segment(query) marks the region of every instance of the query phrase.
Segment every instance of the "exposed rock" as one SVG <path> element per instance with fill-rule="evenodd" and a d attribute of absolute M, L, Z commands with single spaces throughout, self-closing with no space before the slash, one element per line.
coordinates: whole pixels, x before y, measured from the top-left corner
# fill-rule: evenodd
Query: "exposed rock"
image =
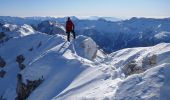
<path fill-rule="evenodd" d="M 157 56 L 155 55 L 151 55 L 153 56 L 149 57 L 149 65 L 154 66 L 152 65 L 156 65 L 157 60 Z"/>
<path fill-rule="evenodd" d="M 136 62 L 137 61 L 132 61 L 130 62 L 123 67 L 123 71 L 126 76 L 128 76 L 132 74 L 137 74 L 143 72 L 143 71 L 142 67 L 137 65 Z"/>
<path fill-rule="evenodd" d="M 19 64 L 20 71 L 21 70 L 23 70 L 26 66 L 23 64 Z"/>
<path fill-rule="evenodd" d="M 136 64 L 140 62 L 132 61 L 130 62 L 123 67 L 123 71 L 126 76 L 128 76 L 132 74 L 136 74 L 141 73 L 153 66 L 157 64 L 157 55 L 153 54 L 154 55 L 150 55 L 144 58 L 143 58 L 141 66 L 139 66 Z"/>
<path fill-rule="evenodd" d="M 144 58 L 143 57 L 142 66 L 145 68 L 151 67 L 157 64 L 157 55 L 153 54 L 148 56 Z"/>
<path fill-rule="evenodd" d="M 25 59 L 23 55 L 19 55 L 18 57 L 17 55 L 16 61 L 18 62 L 20 70 L 22 70 L 26 67 L 23 63 L 23 62 Z"/>
<path fill-rule="evenodd" d="M 27 91 L 28 97 L 32 92 L 33 91 L 43 82 L 43 79 L 44 81 L 43 77 L 42 78 L 37 80 L 31 81 L 32 80 L 27 80 Z"/>
<path fill-rule="evenodd" d="M 27 84 L 24 83 L 22 77 L 21 73 L 20 75 L 19 73 L 17 76 L 18 81 L 16 91 L 17 91 L 17 95 L 16 100 L 26 100 L 27 96 L 28 98 L 30 94 L 42 83 L 44 79 L 42 78 L 44 77 L 37 79 L 39 80 L 30 81 L 32 80 L 27 80 Z"/>
<path fill-rule="evenodd" d="M 4 60 L 4 59 L 1 58 L 1 55 L 0 58 L 0 66 L 1 68 L 5 67 L 6 63 Z"/>
<path fill-rule="evenodd" d="M 17 77 L 18 83 L 17 81 L 17 86 L 16 90 L 17 96 L 15 100 L 26 100 L 27 96 L 25 95 L 27 94 L 26 91 L 26 86 L 23 82 L 23 79 L 21 74 L 18 74 Z"/>
<path fill-rule="evenodd" d="M 0 77 L 3 78 L 6 73 L 6 71 L 2 70 L 0 72 Z"/>
<path fill-rule="evenodd" d="M 17 56 L 16 60 L 20 65 L 25 59 L 23 55 L 19 55 L 20 56 Z"/>

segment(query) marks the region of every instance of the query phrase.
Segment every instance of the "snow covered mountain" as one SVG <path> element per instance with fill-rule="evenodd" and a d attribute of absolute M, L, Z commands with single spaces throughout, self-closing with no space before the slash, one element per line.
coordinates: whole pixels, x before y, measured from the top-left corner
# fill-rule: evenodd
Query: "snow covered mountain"
<path fill-rule="evenodd" d="M 116 21 L 121 21 L 122 19 L 114 17 L 101 17 L 95 16 L 92 16 L 88 17 L 83 17 L 79 19 L 93 20 L 97 20 L 102 19 L 107 21 L 118 22 Z"/>
<path fill-rule="evenodd" d="M 56 34 L 50 34 L 48 29 L 52 27 L 52 30 L 57 28 L 61 29 L 60 24 L 54 23 L 51 21 L 45 21 L 38 23 L 41 27 L 39 29 L 33 28 L 29 25 L 26 24 L 22 25 L 17 25 L 5 23 L 0 26 L 1 33 L 0 34 L 0 99 L 14 100 L 17 96 L 16 90 L 18 82 L 17 78 L 19 74 L 23 78 L 22 82 L 24 89 L 24 97 L 28 100 L 168 100 L 170 97 L 169 93 L 170 91 L 170 53 L 170 43 L 158 43 L 162 41 L 169 41 L 169 30 L 167 25 L 167 21 L 163 21 L 160 30 L 159 34 L 152 35 L 159 40 L 157 45 L 148 47 L 143 47 L 127 48 L 113 52 L 109 54 L 104 53 L 98 46 L 96 42 L 101 42 L 102 38 L 101 36 L 98 41 L 94 40 L 88 36 L 80 35 L 74 40 L 67 42 L 65 34 L 61 34 L 56 31 Z M 105 23 L 109 23 L 106 21 L 97 21 L 99 26 Z M 91 34 L 90 36 L 93 36 L 93 32 L 97 32 L 94 29 Z M 137 25 L 137 21 L 131 23 L 134 23 L 133 25 Z M 79 28 L 83 30 L 84 25 Z M 154 25 L 154 21 L 150 26 Z M 42 31 L 44 27 L 46 31 Z M 127 22 L 131 21 L 132 19 Z"/>
<path fill-rule="evenodd" d="M 58 34 L 63 34 L 64 36 L 65 32 L 65 27 L 61 24 L 54 22 L 56 21 L 51 21 L 47 20 L 45 21 L 43 21 L 36 26 L 35 27 L 36 30 L 40 32 L 46 33 L 51 35 Z"/>
<path fill-rule="evenodd" d="M 57 17 L 59 18 L 53 17 L 18 17 L 4 16 L 0 16 L 0 23 L 4 23 L 15 24 L 20 25 L 27 24 L 32 25 L 37 24 L 43 21 L 48 21 L 46 20 L 51 21 L 56 21 L 61 23 L 65 23 L 65 22 L 67 19 L 67 17 Z M 78 20 L 79 20 L 77 17 L 73 16 L 71 16 L 71 18 L 73 21 Z"/>
<path fill-rule="evenodd" d="M 100 48 L 102 48 L 105 52 L 110 53 L 114 51 L 119 50 L 125 48 L 131 47 L 146 46 L 152 46 L 159 43 L 164 42 L 170 42 L 169 36 L 168 32 L 170 32 L 170 20 L 169 18 L 165 19 L 158 19 L 140 18 L 133 18 L 128 20 L 117 22 L 112 22 L 104 20 L 79 20 L 75 22 L 76 24 L 76 32 L 90 37 L 98 44 Z M 159 38 L 158 39 L 158 34 L 162 35 L 163 39 Z"/>
<path fill-rule="evenodd" d="M 98 20 L 92 20 L 91 18 L 87 19 L 79 19 L 73 16 L 70 18 L 72 18 L 75 24 L 75 30 L 77 35 L 84 35 L 92 38 L 97 44 L 97 45 L 107 53 L 111 53 L 114 51 L 119 50 L 125 48 L 142 46 L 143 47 L 148 46 L 152 46 L 162 42 L 166 42 L 169 43 L 170 41 L 170 33 L 169 35 L 170 29 L 170 18 L 159 19 L 147 18 L 137 18 L 135 17 L 128 20 L 117 21 L 115 22 L 109 21 L 102 17 L 94 17 Z M 38 23 L 41 27 L 36 31 L 46 32 L 52 34 L 57 34 L 59 30 L 60 32 L 58 33 L 63 33 L 63 28 L 60 27 L 65 27 L 65 22 L 67 17 L 60 18 L 48 17 L 25 17 L 27 18 L 3 17 L 4 16 L 0 17 L 0 23 L 7 23 L 16 24 L 21 26 L 20 23 L 24 23 L 34 27 L 38 27 Z M 55 24 L 51 25 L 41 25 L 42 24 L 46 22 L 54 23 L 58 22 L 56 23 L 60 26 L 54 27 L 56 26 Z"/>

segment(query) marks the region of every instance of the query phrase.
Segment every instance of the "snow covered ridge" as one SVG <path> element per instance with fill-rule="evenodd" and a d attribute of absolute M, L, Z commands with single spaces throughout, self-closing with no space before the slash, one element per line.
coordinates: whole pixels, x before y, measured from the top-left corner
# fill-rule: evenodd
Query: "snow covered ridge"
<path fill-rule="evenodd" d="M 0 97 L 9 100 L 14 100 L 17 96 L 16 92 L 17 82 L 18 84 L 16 76 L 19 72 L 23 78 L 23 83 L 28 87 L 30 83 L 37 86 L 30 90 L 32 86 L 25 88 L 30 91 L 27 95 L 27 100 L 90 100 L 88 99 L 104 100 L 109 99 L 107 100 L 133 99 L 131 100 L 139 99 L 143 99 L 160 100 L 169 98 L 169 92 L 170 82 L 169 78 L 170 44 L 168 43 L 162 43 L 152 47 L 148 47 L 130 48 L 121 50 L 114 52 L 109 55 L 104 55 L 101 51 L 97 50 L 97 45 L 92 39 L 85 36 L 79 36 L 71 42 L 67 42 L 65 36 L 57 34 L 55 35 L 51 35 L 40 33 L 36 33 L 17 38 L 13 38 L 6 42 L 4 44 L 0 49 L 0 76 L 3 75 L 0 79 Z M 143 70 L 138 72 L 138 68 Z M 124 68 L 128 68 L 128 70 L 124 70 Z M 135 66 L 132 65 L 135 63 Z"/>
<path fill-rule="evenodd" d="M 12 37 L 0 45 L 0 99 L 14 100 L 17 96 L 16 89 L 18 83 L 17 76 L 18 72 L 22 75 L 27 93 L 23 95 L 29 100 L 90 100 L 88 99 L 97 100 L 137 100 L 141 100 L 145 99 L 154 100 L 168 100 L 170 97 L 169 93 L 170 91 L 170 73 L 170 43 L 160 43 L 154 46 L 146 47 L 141 47 L 122 49 L 107 55 L 98 50 L 96 41 L 100 42 L 105 35 L 99 36 L 103 33 L 100 31 L 95 37 L 100 37 L 95 41 L 89 37 L 81 35 L 71 42 L 66 42 L 66 36 L 60 34 L 50 35 L 36 31 L 29 25 L 14 25 L 8 23 L 0 25 L 0 27 L 5 33 L 0 35 L 0 41 L 5 39 L 4 34 Z M 139 36 L 143 39 L 138 41 L 147 41 L 144 38 L 152 36 L 163 41 L 167 36 L 166 40 L 168 41 L 169 29 L 168 27 L 169 23 L 163 21 L 164 24 L 158 26 L 157 30 L 158 34 L 147 34 L 140 33 Z M 128 24 L 134 31 L 133 25 L 138 25 L 138 19 L 128 20 Z M 49 21 L 45 21 L 44 29 L 46 26 L 53 27 L 53 25 L 59 26 L 58 24 L 52 23 Z M 86 32 L 93 36 L 93 32 L 98 32 L 96 27 L 93 26 L 94 29 Z M 114 36 L 118 39 L 115 45 L 119 45 L 124 48 L 120 42 L 122 37 L 118 38 Z M 109 38 L 113 38 L 109 34 L 108 38 L 103 42 L 107 42 L 107 45 L 110 44 Z M 104 22 L 107 27 L 108 22 L 99 20 L 102 24 L 96 24 L 101 27 Z M 156 20 L 149 22 L 152 25 Z M 113 49 L 109 45 L 107 49 Z M 136 40 L 134 42 L 140 46 Z M 4 26 L 7 30 L 2 29 Z M 142 19 L 142 21 L 146 19 Z"/>
<path fill-rule="evenodd" d="M 63 25 L 60 24 L 52 21 L 44 21 L 40 23 L 36 26 L 34 25 L 31 26 L 27 24 L 20 25 L 10 24 L 9 23 L 3 24 L 0 25 L 0 45 L 5 42 L 12 38 L 16 38 L 23 37 L 29 35 L 43 32 L 44 33 L 52 35 L 58 34 L 62 34 L 65 35 L 65 30 L 63 26 Z"/>
<path fill-rule="evenodd" d="M 52 35 L 59 34 L 65 35 L 65 29 L 64 25 L 61 24 L 56 22 L 57 21 L 53 21 L 48 20 L 40 22 L 37 26 L 34 26 L 37 31 Z"/>
<path fill-rule="evenodd" d="M 113 98 L 117 100 L 123 99 L 134 100 L 138 99 L 139 100 L 144 100 L 142 99 L 149 100 L 167 100 L 170 96 L 170 95 L 166 93 L 170 91 L 169 85 L 170 79 L 167 78 L 170 76 L 169 72 L 170 70 L 170 44 L 168 43 L 162 43 L 152 47 L 147 47 L 133 48 L 125 49 L 115 52 L 111 54 L 111 58 L 113 58 L 111 61 L 114 66 L 115 67 L 119 69 L 119 73 L 123 72 L 124 74 L 128 76 L 128 77 L 123 80 L 119 84 L 114 97 Z M 125 68 L 126 70 L 123 69 Z"/>
<path fill-rule="evenodd" d="M 28 35 L 36 33 L 35 32 L 35 30 L 29 25 L 25 24 L 21 26 L 16 25 L 12 24 L 5 24 L 1 26 L 0 29 L 0 30 L 10 37 L 17 37 L 24 36 Z"/>
<path fill-rule="evenodd" d="M 169 64 L 170 58 L 170 44 L 168 43 L 162 43 L 152 47 L 145 47 L 133 48 L 125 49 L 115 52 L 111 54 L 100 63 L 99 65 L 95 64 L 96 68 L 95 66 L 96 71 L 92 73 L 88 72 L 84 73 L 79 77 L 75 80 L 61 93 L 51 100 L 87 100 L 91 99 L 98 100 L 144 100 L 142 99 L 149 100 L 167 100 L 170 96 L 168 93 L 170 92 L 169 83 L 170 81 L 169 76 L 170 68 Z M 123 71 L 125 70 L 122 69 L 132 61 L 135 61 L 138 66 L 136 67 L 141 67 L 142 71 L 131 70 L 132 73 L 126 77 L 125 76 L 125 71 L 129 71 L 127 70 Z M 95 74 L 95 80 L 91 77 Z M 155 59 L 153 56 L 154 54 L 156 57 Z M 137 71 L 134 73 L 132 72 Z"/>
<path fill-rule="evenodd" d="M 2 24 L 0 27 L 0 46 L 3 45 L 4 42 L 6 42 L 12 38 L 16 38 L 26 36 L 32 34 L 39 33 L 37 32 L 29 25 L 25 24 L 21 26 L 16 25 L 12 24 Z"/>
<path fill-rule="evenodd" d="M 50 91 L 54 91 L 46 97 L 44 98 L 52 98 L 51 96 L 53 93 L 53 95 L 57 93 L 56 90 L 59 92 L 71 83 L 64 83 L 67 79 L 71 81 L 80 73 L 81 73 L 81 70 L 84 70 L 90 66 L 91 61 L 97 57 L 97 47 L 94 41 L 91 39 L 84 36 L 78 36 L 76 40 L 70 43 L 66 41 L 65 36 L 61 35 L 55 35 L 53 36 L 41 33 L 34 33 L 36 34 L 32 34 L 21 37 L 15 38 L 13 38 L 6 42 L 4 44 L 0 49 L 0 54 L 1 58 L 0 63 L 0 71 L 0 76 L 3 74 L 2 78 L 0 78 L 0 96 L 2 96 L 7 99 L 12 100 L 17 96 L 15 91 L 16 89 L 17 81 L 16 77 L 18 73 L 21 73 L 23 77 L 25 84 L 29 84 L 27 82 L 31 82 L 38 80 L 43 76 L 44 80 L 48 80 L 43 82 L 45 86 L 46 82 L 50 85 L 46 86 L 50 89 L 56 84 L 57 86 L 58 87 L 52 89 L 54 90 L 49 90 Z M 62 75 L 67 75 L 67 73 L 70 73 L 70 77 L 63 79 L 61 79 L 65 77 Z M 54 77 L 59 79 L 60 82 L 57 85 L 55 80 L 54 82 Z M 53 85 L 52 85 L 48 83 L 53 81 Z M 7 84 L 9 81 L 13 81 L 11 83 Z M 85 53 L 82 56 L 81 53 Z M 48 87 L 51 85 L 51 88 Z M 44 88 L 40 88 L 40 89 L 44 89 L 45 87 Z M 87 42 L 88 44 L 84 43 Z M 60 89 L 58 88 L 63 87 Z M 5 61 L 5 66 L 4 64 Z M 35 92 L 37 91 L 36 89 Z M 41 100 L 43 99 L 38 99 Z"/>

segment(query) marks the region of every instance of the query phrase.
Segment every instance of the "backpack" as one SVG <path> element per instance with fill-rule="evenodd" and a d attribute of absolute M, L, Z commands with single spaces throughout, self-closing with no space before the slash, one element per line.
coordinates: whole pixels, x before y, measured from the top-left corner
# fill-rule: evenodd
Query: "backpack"
<path fill-rule="evenodd" d="M 66 26 L 66 31 L 69 32 L 73 30 L 73 25 L 72 21 L 67 21 Z"/>

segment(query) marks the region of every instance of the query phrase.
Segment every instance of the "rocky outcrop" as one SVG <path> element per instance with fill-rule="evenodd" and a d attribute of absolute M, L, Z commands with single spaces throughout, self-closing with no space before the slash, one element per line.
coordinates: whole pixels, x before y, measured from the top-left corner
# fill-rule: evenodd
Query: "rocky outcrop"
<path fill-rule="evenodd" d="M 142 64 L 138 64 L 140 63 L 138 62 L 134 60 L 133 60 L 125 65 L 122 70 L 124 72 L 125 76 L 128 76 L 133 74 L 137 74 L 141 73 L 150 68 L 157 64 L 157 55 L 153 54 L 154 55 L 150 55 L 148 56 L 143 58 L 142 60 Z M 140 65 L 142 66 L 139 66 Z"/>
<path fill-rule="evenodd" d="M 27 80 L 27 86 L 26 84 L 28 97 L 41 83 L 42 83 L 44 79 L 43 77 L 41 78 L 40 78 L 37 80 L 32 80 L 34 81 L 30 80 Z"/>
<path fill-rule="evenodd" d="M 22 75 L 20 74 L 17 75 L 18 83 L 17 81 L 17 86 L 16 90 L 17 94 L 16 100 L 26 100 L 26 98 L 28 98 L 31 93 L 43 82 L 44 78 L 43 77 L 38 79 L 39 80 L 30 81 L 32 80 L 27 80 L 27 81 L 26 85 L 23 81 Z"/>
<path fill-rule="evenodd" d="M 23 63 L 23 62 L 25 59 L 23 55 L 19 55 L 18 57 L 17 55 L 16 61 L 19 63 Z"/>
<path fill-rule="evenodd" d="M 130 62 L 123 67 L 123 71 L 126 76 L 128 76 L 132 74 L 135 74 L 143 72 L 143 71 L 142 67 L 137 65 L 136 62 L 137 61 L 132 61 Z"/>
<path fill-rule="evenodd" d="M 21 70 L 22 70 L 26 67 L 23 63 L 25 59 L 26 58 L 22 55 L 20 55 L 16 57 L 16 63 L 17 61 L 20 69 Z"/>
<path fill-rule="evenodd" d="M 153 56 L 150 56 L 148 60 L 149 64 L 149 65 L 153 66 L 156 65 L 157 61 L 157 56 L 155 55 L 151 55 Z"/>
<path fill-rule="evenodd" d="M 25 65 L 21 63 L 20 65 L 19 63 L 19 67 L 21 71 L 22 70 L 26 67 Z"/>

